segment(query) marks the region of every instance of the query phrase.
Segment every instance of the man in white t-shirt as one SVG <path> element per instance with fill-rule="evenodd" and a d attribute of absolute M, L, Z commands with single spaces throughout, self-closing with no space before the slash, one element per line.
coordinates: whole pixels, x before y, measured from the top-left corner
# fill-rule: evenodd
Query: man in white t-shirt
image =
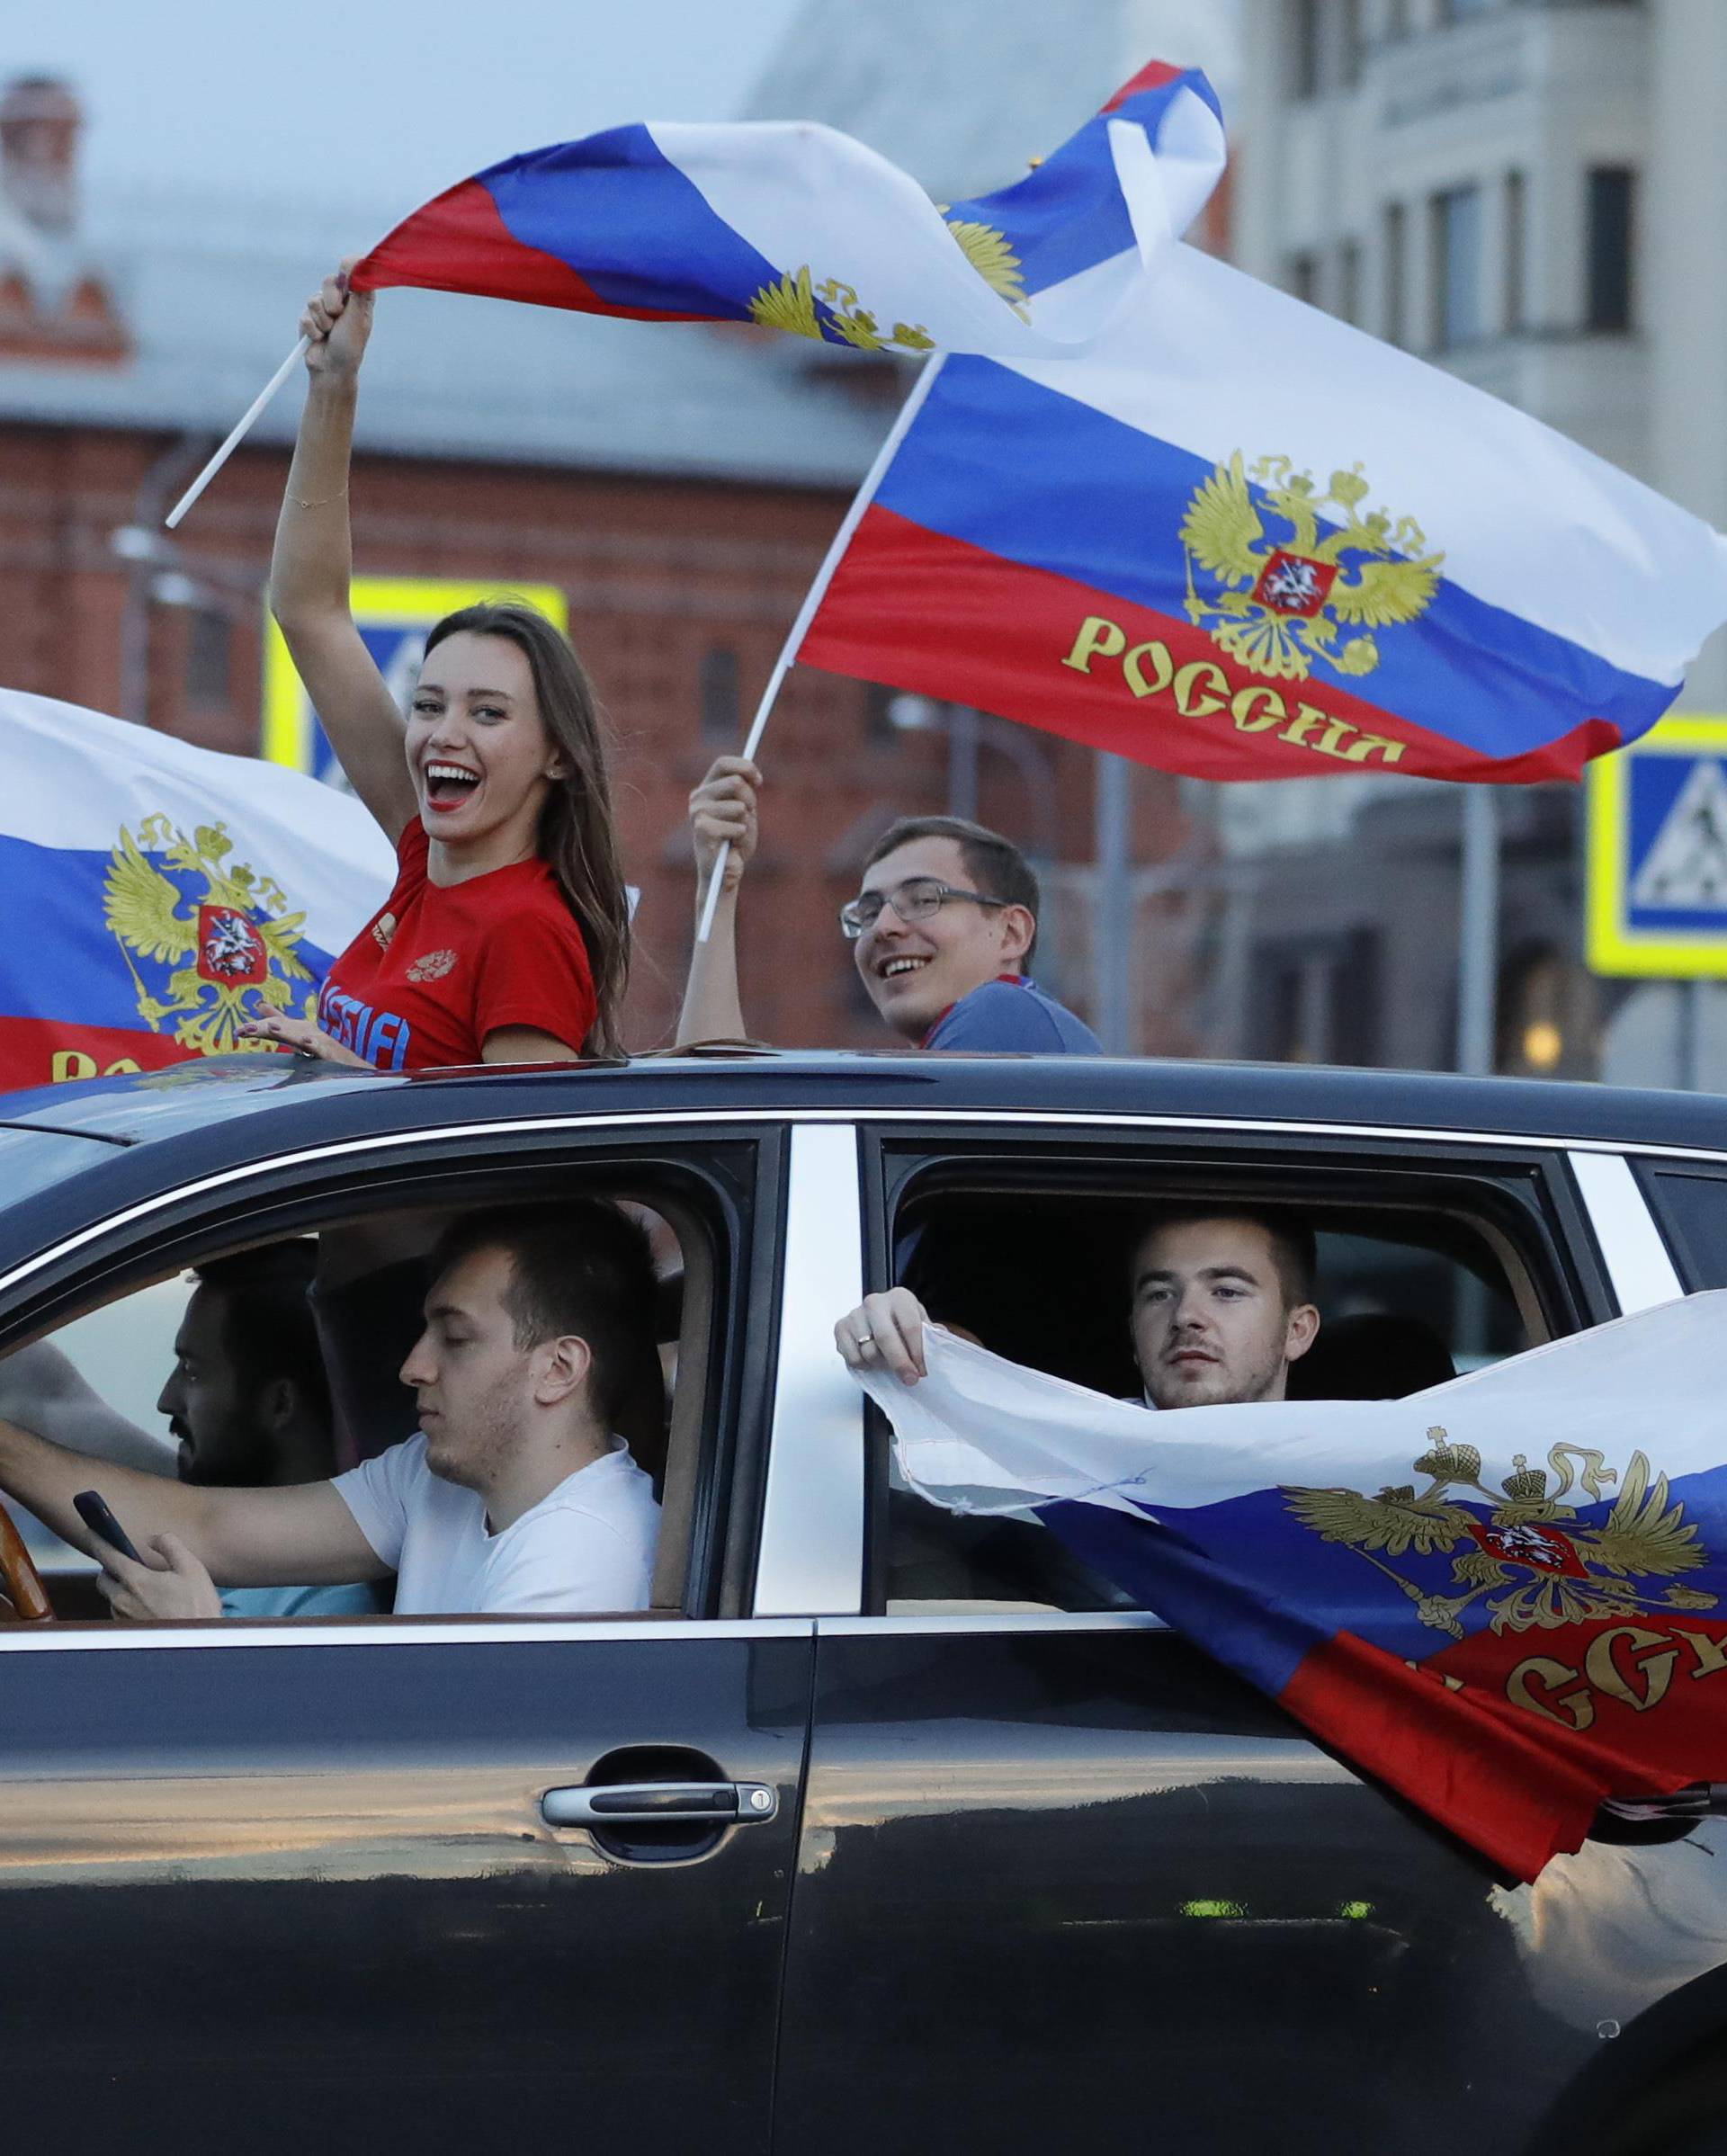
<path fill-rule="evenodd" d="M 649 1479 L 612 1432 L 620 1403 L 653 1355 L 653 1268 L 645 1234 L 614 1205 L 587 1200 L 555 1209 L 484 1212 L 460 1221 L 439 1246 L 423 1333 L 400 1373 L 416 1395 L 422 1434 L 332 1480 L 284 1489 L 192 1488 L 111 1465 L 99 1470 L 102 1492 L 147 1561 L 134 1564 L 90 1534 L 70 1501 L 92 1479 L 89 1462 L 0 1420 L 0 1487 L 105 1566 L 103 1590 L 116 1616 L 153 1619 L 219 1615 L 219 1588 L 398 1578 L 397 1614 L 617 1611 L 647 1606 L 659 1514 Z"/>

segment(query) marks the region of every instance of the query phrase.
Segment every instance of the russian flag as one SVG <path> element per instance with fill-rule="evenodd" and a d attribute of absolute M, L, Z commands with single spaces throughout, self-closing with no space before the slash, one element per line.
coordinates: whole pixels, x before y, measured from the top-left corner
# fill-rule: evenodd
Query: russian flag
<path fill-rule="evenodd" d="M 633 124 L 511 157 L 454 186 L 405 219 L 351 273 L 356 290 L 416 285 L 640 319 L 749 321 L 864 350 L 986 352 L 1034 359 L 1091 337 L 1205 201 L 1222 169 L 1225 146 L 1217 100 L 1203 75 L 1152 63 L 1096 116 L 1021 181 L 994 194 L 936 208 L 904 172 L 847 136 L 814 123 Z"/>
<path fill-rule="evenodd" d="M 1727 542 L 1710 527 L 1533 419 L 1463 382 L 1184 245 L 1170 248 L 1132 302 L 1082 354 L 1051 362 L 957 356 L 926 370 L 797 654 L 804 663 L 976 707 L 1165 769 L 1212 779 L 1264 779 L 1387 769 L 1445 779 L 1510 782 L 1574 778 L 1588 759 L 1642 735 L 1669 707 L 1702 640 L 1727 617 Z"/>
<path fill-rule="evenodd" d="M 1719 1345 L 1727 1319 L 1727 1291 L 1693 1296 L 1565 1339 L 1402 1400 L 1257 1404 L 1153 1412 L 1023 1368 L 934 1328 L 926 1331 L 927 1376 L 908 1387 L 882 1373 L 860 1379 L 892 1425 L 899 1471 L 916 1492 L 952 1510 L 1030 1516 L 1184 1634 L 1278 1702 L 1318 1738 L 1517 1876 L 1532 1880 L 1553 1854 L 1579 1847 L 1603 1808 L 1683 1817 L 1714 1803 L 1727 1778 L 1727 1441 L 1720 1412 Z"/>
<path fill-rule="evenodd" d="M 8 934 L 0 951 L 0 1089 L 158 1067 L 237 1046 L 236 1031 L 261 999 L 310 1015 L 328 967 L 386 897 L 395 875 L 394 854 L 380 828 L 358 801 L 304 775 L 258 760 L 223 755 L 55 700 L 0 689 L 0 740 L 9 780 L 0 808 L 0 884 L 8 897 Z"/>

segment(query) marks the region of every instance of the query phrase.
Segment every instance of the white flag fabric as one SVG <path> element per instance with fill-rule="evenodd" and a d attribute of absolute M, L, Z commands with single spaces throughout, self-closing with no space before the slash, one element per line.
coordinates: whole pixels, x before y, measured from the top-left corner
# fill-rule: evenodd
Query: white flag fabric
<path fill-rule="evenodd" d="M 219 754 L 66 702 L 0 689 L 0 746 L 9 781 L 0 799 L 0 885 L 7 895 L 11 930 L 0 953 L 0 1087 L 10 1088 L 163 1064 L 237 1047 L 237 1029 L 264 999 L 310 1016 L 325 972 L 387 895 L 396 872 L 393 848 L 361 803 L 309 777 L 253 758 Z"/>
<path fill-rule="evenodd" d="M 859 1380 L 891 1423 L 899 1471 L 912 1489 L 952 1510 L 1029 1512 L 1071 1552 L 1287 1708 L 1319 1736 L 1520 1875 L 1532 1878 L 1554 1851 L 1579 1847 L 1602 1804 L 1677 1805 L 1682 1817 L 1727 1803 L 1727 1423 L 1720 1400 L 1727 1291 L 1695 1295 L 1559 1341 L 1401 1400 L 1266 1403 L 1157 1411 L 1108 1400 L 931 1329 L 926 1378 L 909 1386 L 883 1373 Z"/>

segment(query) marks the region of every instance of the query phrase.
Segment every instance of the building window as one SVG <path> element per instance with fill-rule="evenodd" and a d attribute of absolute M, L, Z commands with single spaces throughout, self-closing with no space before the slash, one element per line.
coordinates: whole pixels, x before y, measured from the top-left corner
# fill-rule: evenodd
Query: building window
<path fill-rule="evenodd" d="M 1431 343 L 1436 349 L 1447 352 L 1477 340 L 1481 335 L 1481 201 L 1479 189 L 1472 186 L 1445 191 L 1432 197 L 1430 208 L 1432 244 L 1432 304 Z"/>
<path fill-rule="evenodd" d="M 1512 171 L 1505 176 L 1504 282 L 1503 309 L 1505 330 L 1509 335 L 1519 335 L 1526 327 L 1526 179 L 1521 171 Z"/>
<path fill-rule="evenodd" d="M 1631 329 L 1633 314 L 1633 172 L 1624 166 L 1599 166 L 1588 170 L 1587 214 L 1588 277 L 1586 327 L 1594 331 L 1622 332 Z"/>
<path fill-rule="evenodd" d="M 1338 254 L 1337 310 L 1341 318 L 1351 324 L 1359 324 L 1360 317 L 1362 251 L 1359 242 L 1352 239 L 1343 243 Z"/>
<path fill-rule="evenodd" d="M 866 740 L 872 743 L 890 743 L 898 738 L 902 729 L 896 722 L 894 706 L 899 693 L 886 685 L 872 683 L 864 684 L 864 730 Z"/>
<path fill-rule="evenodd" d="M 1290 292 L 1299 300 L 1309 305 L 1317 304 L 1318 264 L 1316 256 L 1308 251 L 1290 255 L 1287 265 L 1286 284 Z"/>
<path fill-rule="evenodd" d="M 1360 84 L 1365 44 L 1363 20 L 1363 0 L 1343 0 L 1339 21 L 1338 76 L 1341 87 L 1353 89 Z"/>
<path fill-rule="evenodd" d="M 191 705 L 227 705 L 231 685 L 232 626 L 227 613 L 213 608 L 199 607 L 190 614 L 186 654 L 186 699 Z"/>
<path fill-rule="evenodd" d="M 1449 26 L 1486 13 L 1498 4 L 1498 0 L 1440 0 L 1438 17 L 1441 26 Z"/>
<path fill-rule="evenodd" d="M 1406 217 L 1402 203 L 1387 203 L 1382 211 L 1383 296 L 1383 336 L 1391 343 L 1400 346 L 1407 343 L 1407 303 Z"/>
<path fill-rule="evenodd" d="M 1318 96 L 1321 86 L 1321 13 L 1320 0 L 1292 0 L 1291 30 L 1292 88 L 1294 98 L 1304 101 Z"/>
<path fill-rule="evenodd" d="M 729 647 L 710 646 L 702 661 L 700 693 L 702 735 L 705 741 L 735 745 L 739 738 L 739 671 L 737 652 Z"/>

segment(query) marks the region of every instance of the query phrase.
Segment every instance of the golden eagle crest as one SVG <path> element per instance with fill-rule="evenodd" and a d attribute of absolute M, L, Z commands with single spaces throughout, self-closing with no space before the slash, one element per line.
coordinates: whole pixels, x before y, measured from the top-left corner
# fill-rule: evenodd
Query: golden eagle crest
<path fill-rule="evenodd" d="M 1285 456 L 1264 456 L 1248 472 L 1239 451 L 1203 482 L 1191 500 L 1179 533 L 1186 557 L 1186 613 L 1221 649 L 1257 674 L 1271 678 L 1304 679 L 1319 659 L 1344 676 L 1362 676 L 1376 667 L 1381 655 L 1372 631 L 1414 622 L 1433 600 L 1445 555 L 1427 552 L 1426 534 L 1411 517 L 1392 522 L 1387 511 L 1360 512 L 1370 488 L 1358 466 L 1332 473 L 1325 494 Z M 1281 540 L 1267 532 L 1249 479 L 1289 532 Z M 1337 529 L 1320 536 L 1320 512 L 1329 505 L 1342 514 Z M 1208 590 L 1195 590 L 1195 572 L 1210 582 Z M 1362 631 L 1338 644 L 1339 631 Z"/>
<path fill-rule="evenodd" d="M 932 349 L 934 341 L 921 325 L 899 322 L 883 330 L 877 316 L 864 306 L 855 289 L 835 277 L 814 282 L 809 264 L 761 288 L 749 301 L 750 318 L 760 326 L 789 331 L 819 341 L 840 343 L 873 353 L 891 348 L 921 353 Z M 948 228 L 973 268 L 1025 319 L 1029 320 L 1020 261 L 1003 233 L 973 220 L 947 219 Z"/>
<path fill-rule="evenodd" d="M 1390 1578 L 1416 1603 L 1420 1622 L 1462 1639 L 1461 1611 L 1485 1595 L 1494 1633 L 1622 1617 L 1634 1609 L 1699 1610 L 1717 1606 L 1717 1595 L 1673 1582 L 1659 1592 L 1640 1583 L 1693 1571 L 1710 1562 L 1662 1474 L 1653 1474 L 1643 1453 L 1633 1452 L 1612 1509 L 1600 1525 L 1578 1525 L 1575 1507 L 1560 1502 L 1575 1485 L 1593 1502 L 1618 1478 L 1599 1451 L 1559 1442 L 1550 1449 L 1547 1470 L 1530 1468 L 1521 1454 L 1498 1492 L 1482 1483 L 1480 1453 L 1434 1427 L 1427 1449 L 1412 1465 L 1430 1481 L 1418 1494 L 1412 1485 L 1382 1489 L 1375 1498 L 1347 1489 L 1284 1488 L 1288 1510 L 1327 1542 L 1346 1544 Z M 1451 1555 L 1454 1594 L 1436 1594 L 1406 1579 L 1385 1561 L 1411 1553 Z M 1480 1492 L 1491 1508 L 1488 1517 L 1450 1495 L 1454 1485 Z"/>
<path fill-rule="evenodd" d="M 288 1009 L 295 981 L 309 982 L 313 976 L 296 953 L 303 933 L 304 913 L 286 913 L 287 896 L 274 881 L 228 858 L 234 845 L 222 824 L 196 827 L 190 841 L 162 814 L 143 820 L 135 835 L 123 826 L 110 861 L 104 889 L 103 922 L 117 937 L 133 980 L 139 1013 L 154 1033 L 173 1020 L 173 1035 L 183 1047 L 202 1055 L 270 1044 L 239 1040 L 237 1028 L 247 1018 L 246 999 L 255 992 Z M 152 864 L 151 853 L 160 855 L 167 873 Z M 315 1010 L 315 997 L 305 998 L 308 1015 Z"/>

